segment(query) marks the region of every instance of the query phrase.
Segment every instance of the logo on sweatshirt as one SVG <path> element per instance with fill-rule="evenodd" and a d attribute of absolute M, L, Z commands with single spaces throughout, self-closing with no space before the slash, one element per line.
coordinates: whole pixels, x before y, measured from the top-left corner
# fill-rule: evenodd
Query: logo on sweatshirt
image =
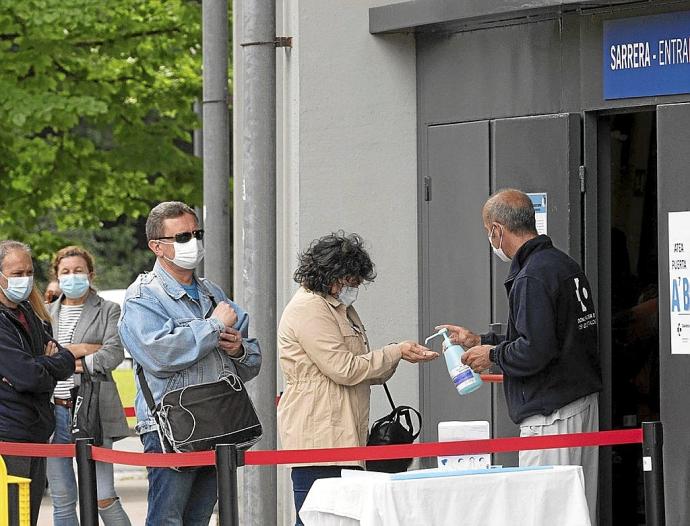
<path fill-rule="evenodd" d="M 576 277 L 574 279 L 576 296 L 581 306 L 583 312 L 587 312 L 588 309 L 583 300 L 583 297 L 586 301 L 589 297 L 589 293 L 584 286 L 580 287 L 580 278 Z"/>

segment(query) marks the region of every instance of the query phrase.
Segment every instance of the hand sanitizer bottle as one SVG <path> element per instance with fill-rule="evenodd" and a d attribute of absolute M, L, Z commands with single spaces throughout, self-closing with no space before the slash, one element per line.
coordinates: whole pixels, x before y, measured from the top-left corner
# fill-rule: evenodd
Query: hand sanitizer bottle
<path fill-rule="evenodd" d="M 447 329 L 443 328 L 435 334 L 429 337 L 425 341 L 425 346 L 428 341 L 437 336 L 442 335 L 445 341 L 446 345 L 444 352 L 444 357 L 449 374 L 459 394 L 464 395 L 472 392 L 479 388 L 483 383 L 479 375 L 473 371 L 469 366 L 465 365 L 461 362 L 461 357 L 464 351 L 461 345 L 452 343 L 448 335 Z"/>

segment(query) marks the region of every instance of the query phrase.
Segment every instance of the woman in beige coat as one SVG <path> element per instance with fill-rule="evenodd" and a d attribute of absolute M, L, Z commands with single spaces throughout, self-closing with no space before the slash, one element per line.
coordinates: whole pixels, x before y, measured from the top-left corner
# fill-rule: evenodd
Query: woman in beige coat
<path fill-rule="evenodd" d="M 359 285 L 372 281 L 375 277 L 374 266 L 358 235 L 339 232 L 315 240 L 307 250 L 299 256 L 299 265 L 293 277 L 301 286 L 284 310 L 278 329 L 278 345 L 280 364 L 285 380 L 285 388 L 278 407 L 278 425 L 283 449 L 299 449 L 365 446 L 368 430 L 370 385 L 383 383 L 391 377 L 401 359 L 414 363 L 435 359 L 437 354 L 409 340 L 371 351 L 362 322 L 352 304 L 356 299 Z M 343 462 L 337 465 L 300 466 L 292 468 L 292 481 L 298 526 L 302 524 L 299 511 L 313 482 L 319 478 L 338 477 L 342 467 L 363 466 L 361 462 Z"/>

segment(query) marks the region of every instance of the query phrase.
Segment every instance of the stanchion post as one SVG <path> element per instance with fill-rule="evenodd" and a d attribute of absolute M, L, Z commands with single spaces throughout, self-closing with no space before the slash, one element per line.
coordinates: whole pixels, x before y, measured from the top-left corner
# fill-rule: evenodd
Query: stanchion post
<path fill-rule="evenodd" d="M 237 477 L 237 468 L 244 465 L 244 451 L 238 451 L 234 445 L 220 444 L 216 446 L 216 464 L 219 511 L 219 526 L 239 526 L 239 517 L 238 498 L 239 500 Z"/>
<path fill-rule="evenodd" d="M 98 526 L 97 488 L 96 483 L 96 477 L 95 462 L 92 457 L 91 447 L 94 443 L 93 439 L 90 438 L 86 439 L 77 439 L 75 443 L 77 467 L 79 500 L 80 522 L 81 526 Z"/>
<path fill-rule="evenodd" d="M 663 460 L 663 429 L 661 421 L 642 423 L 643 433 L 643 440 L 642 451 L 645 497 L 646 526 L 665 526 L 665 506 Z"/>

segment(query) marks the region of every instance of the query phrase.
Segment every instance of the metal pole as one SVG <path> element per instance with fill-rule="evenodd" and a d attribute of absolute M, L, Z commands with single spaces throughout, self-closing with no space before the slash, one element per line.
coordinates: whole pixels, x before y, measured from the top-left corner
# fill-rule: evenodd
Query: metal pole
<path fill-rule="evenodd" d="M 244 465 L 244 451 L 238 451 L 234 445 L 223 444 L 216 446 L 216 461 L 219 513 L 219 526 L 239 526 L 239 521 L 237 468 Z"/>
<path fill-rule="evenodd" d="M 95 462 L 92 458 L 91 451 L 91 447 L 94 442 L 93 438 L 86 439 L 77 439 L 75 445 L 77 466 L 78 484 L 80 519 L 81 526 L 98 526 L 99 522 L 98 517 L 97 492 Z"/>
<path fill-rule="evenodd" d="M 203 160 L 203 132 L 201 127 L 194 129 L 192 138 L 193 150 L 193 154 L 194 156 Z M 195 211 L 199 220 L 199 225 L 201 229 L 204 229 L 204 207 L 195 206 Z M 195 113 L 198 117 L 200 122 L 203 122 L 202 105 L 198 100 L 194 102 L 193 108 Z M 203 259 L 197 267 L 196 272 L 201 276 L 205 276 Z"/>
<path fill-rule="evenodd" d="M 665 508 L 663 462 L 663 429 L 661 421 L 642 423 L 643 433 L 643 447 L 642 445 L 645 500 L 646 526 L 665 526 Z"/>
<path fill-rule="evenodd" d="M 203 171 L 204 175 L 203 194 L 203 222 L 206 236 L 204 244 L 206 251 L 204 263 L 205 276 L 219 285 L 226 293 L 230 293 L 232 285 L 231 270 L 229 185 L 230 175 L 229 148 L 230 136 L 229 125 L 228 82 L 228 15 L 227 0 L 202 0 L 202 9 L 203 97 L 202 103 L 203 123 Z"/>
<path fill-rule="evenodd" d="M 234 180 L 235 247 L 235 291 L 240 303 L 250 314 L 252 332 L 259 337 L 262 350 L 262 368 L 258 378 L 246 384 L 258 412 L 264 431 L 264 437 L 254 448 L 261 449 L 274 449 L 276 445 L 276 352 L 275 348 L 276 332 L 276 49 L 274 44 L 276 25 L 275 1 L 261 0 L 233 0 L 233 18 L 235 22 L 234 99 L 233 109 L 235 146 L 233 150 L 235 159 Z M 242 511 L 243 525 L 260 526 L 277 524 L 276 467 L 250 466 L 242 471 L 243 479 Z"/>

